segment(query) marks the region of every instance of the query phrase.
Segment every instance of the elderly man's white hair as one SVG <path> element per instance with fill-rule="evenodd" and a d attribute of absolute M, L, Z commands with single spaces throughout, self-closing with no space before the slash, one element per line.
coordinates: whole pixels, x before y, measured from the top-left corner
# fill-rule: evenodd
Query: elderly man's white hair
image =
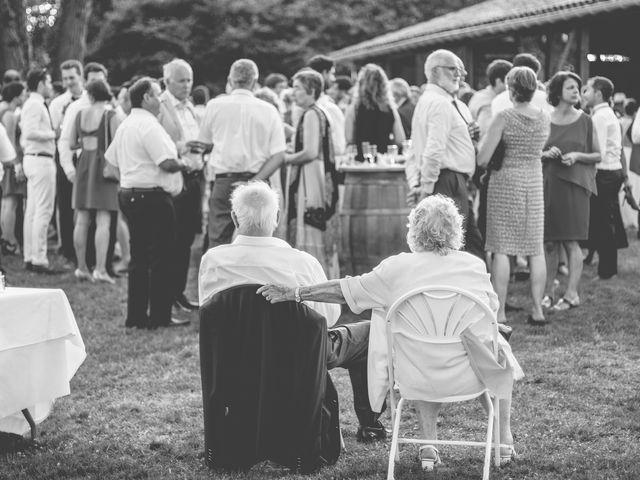
<path fill-rule="evenodd" d="M 184 68 L 191 72 L 193 72 L 192 68 L 189 63 L 182 59 L 176 58 L 163 66 L 163 77 L 165 80 L 171 77 L 172 73 L 180 68 Z"/>
<path fill-rule="evenodd" d="M 239 227 L 246 231 L 252 231 L 270 235 L 276 228 L 278 221 L 279 197 L 278 193 L 263 182 L 259 181 L 255 181 L 248 184 L 237 187 L 233 192 L 231 198 L 232 210 L 236 217 Z"/>
<path fill-rule="evenodd" d="M 458 57 L 452 52 L 448 50 L 444 49 L 439 49 L 431 53 L 427 58 L 425 62 L 424 68 L 424 72 L 427 79 L 431 81 L 434 75 L 434 71 L 437 66 L 443 65 L 443 62 L 447 62 L 451 60 L 458 65 Z"/>
<path fill-rule="evenodd" d="M 254 83 L 259 77 L 259 71 L 255 62 L 249 59 L 238 59 L 232 65 L 229 74 L 229 80 L 233 87 L 238 88 L 249 88 L 253 87 Z"/>
<path fill-rule="evenodd" d="M 412 252 L 433 252 L 441 255 L 445 255 L 454 250 L 459 250 L 463 244 L 463 218 L 452 199 L 437 193 L 424 199 L 410 212 L 407 237 L 407 242 Z"/>

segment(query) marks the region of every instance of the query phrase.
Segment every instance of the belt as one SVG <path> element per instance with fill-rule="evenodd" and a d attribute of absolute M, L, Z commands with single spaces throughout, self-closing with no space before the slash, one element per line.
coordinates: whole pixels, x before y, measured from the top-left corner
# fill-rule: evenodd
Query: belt
<path fill-rule="evenodd" d="M 159 193 L 168 193 L 160 187 L 151 187 L 149 188 L 120 188 L 120 191 L 126 193 L 150 193 L 154 192 Z"/>
<path fill-rule="evenodd" d="M 256 175 L 254 174 L 256 173 L 248 172 L 230 172 L 226 173 L 216 174 L 215 177 L 216 179 L 227 178 L 250 178 Z"/>
<path fill-rule="evenodd" d="M 36 153 L 25 153 L 25 156 L 43 157 L 53 158 L 53 154 L 51 154 L 44 152 L 40 152 Z"/>
<path fill-rule="evenodd" d="M 467 181 L 469 178 L 469 174 L 457 171 L 452 170 L 447 168 L 444 168 L 440 169 L 440 172 L 448 172 L 450 173 L 462 175 Z"/>

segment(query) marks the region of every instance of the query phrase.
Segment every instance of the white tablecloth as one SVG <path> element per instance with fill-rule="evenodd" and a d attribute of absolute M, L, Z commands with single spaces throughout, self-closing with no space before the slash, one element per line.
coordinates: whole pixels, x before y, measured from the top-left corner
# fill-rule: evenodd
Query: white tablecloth
<path fill-rule="evenodd" d="M 8 288 L 0 294 L 0 431 L 23 434 L 29 431 L 29 426 L 21 411 L 28 408 L 36 424 L 45 419 L 49 414 L 56 398 L 70 394 L 69 382 L 86 357 L 85 347 L 65 293 L 59 289 Z"/>

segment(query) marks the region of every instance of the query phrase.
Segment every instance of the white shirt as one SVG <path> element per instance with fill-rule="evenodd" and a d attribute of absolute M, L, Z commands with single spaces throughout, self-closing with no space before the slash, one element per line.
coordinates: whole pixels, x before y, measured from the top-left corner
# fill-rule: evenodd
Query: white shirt
<path fill-rule="evenodd" d="M 493 117 L 498 113 L 514 106 L 509 96 L 509 92 L 508 89 L 495 96 L 491 103 L 491 110 Z M 553 107 L 548 103 L 546 90 L 536 89 L 530 103 L 534 106 L 549 114 L 553 111 Z"/>
<path fill-rule="evenodd" d="M 60 163 L 64 171 L 67 176 L 74 172 L 75 168 L 73 164 L 73 151 L 70 146 L 75 144 L 77 138 L 73 138 L 74 129 L 74 123 L 78 114 L 82 109 L 90 106 L 91 102 L 86 91 L 83 91 L 81 97 L 69 105 L 65 112 L 62 120 L 60 136 L 58 140 L 58 148 Z"/>
<path fill-rule="evenodd" d="M 622 135 L 619 122 L 613 110 L 607 103 L 603 102 L 593 107 L 592 114 L 592 120 L 599 142 L 602 161 L 596 164 L 597 170 L 618 170 L 622 168 L 622 164 L 620 160 L 622 145 Z"/>
<path fill-rule="evenodd" d="M 167 159 L 177 159 L 177 150 L 174 142 L 153 114 L 141 108 L 134 108 L 129 115 L 117 129 L 112 142 L 105 154 L 105 159 L 120 169 L 120 188 L 150 188 L 159 187 L 174 196 L 179 194 L 183 187 L 183 178 L 180 172 L 169 173 L 158 166 Z"/>
<path fill-rule="evenodd" d="M 201 306 L 213 295 L 234 286 L 250 284 L 276 284 L 292 286 L 306 286 L 326 282 L 327 278 L 319 261 L 310 254 L 293 248 L 283 240 L 273 237 L 258 237 L 238 235 L 231 244 L 222 245 L 209 249 L 202 258 L 199 273 L 199 301 Z M 340 315 L 340 305 L 324 303 L 304 302 L 309 306 L 325 317 L 329 327 L 334 325 Z"/>
<path fill-rule="evenodd" d="M 217 174 L 246 172 L 257 173 L 269 158 L 285 151 L 286 146 L 282 121 L 276 107 L 255 97 L 251 91 L 237 88 L 231 94 L 218 97 L 208 102 L 199 135 L 198 140 L 213 144 L 210 160 Z"/>
<path fill-rule="evenodd" d="M 467 126 L 472 120 L 471 114 L 465 104 L 454 98 L 445 90 L 434 84 L 428 84 L 417 105 L 412 119 L 412 148 L 407 160 L 405 169 L 409 186 L 413 187 L 422 184 L 426 189 L 428 194 L 432 192 L 440 174 L 440 169 L 448 169 L 471 176 L 475 169 L 475 151 Z M 455 100 L 458 110 L 453 106 Z"/>
<path fill-rule="evenodd" d="M 640 144 L 640 120 L 639 122 L 640 115 L 636 114 L 631 127 L 631 137 L 632 143 L 636 144 Z"/>
<path fill-rule="evenodd" d="M 22 109 L 20 120 L 20 126 L 22 134 L 21 139 L 21 143 L 25 155 L 39 153 L 49 153 L 52 157 L 55 153 L 55 133 L 51 121 L 49 113 L 45 105 L 45 100 L 43 96 L 36 92 L 31 92 Z M 42 133 L 51 135 L 51 140 L 37 140 L 27 139 L 32 132 Z"/>
<path fill-rule="evenodd" d="M 334 149 L 334 156 L 343 155 L 346 151 L 345 115 L 337 104 L 325 93 L 321 94 L 316 103 L 323 111 L 326 115 L 330 126 L 332 141 Z"/>
<path fill-rule="evenodd" d="M 4 170 L 2 164 L 12 162 L 16 157 L 16 153 L 14 148 L 9 138 L 4 125 L 0 122 L 0 182 L 3 178 Z"/>
<path fill-rule="evenodd" d="M 482 138 L 488 129 L 492 116 L 491 102 L 497 96 L 491 84 L 483 89 L 474 93 L 469 102 L 468 107 L 472 116 L 476 121 L 480 129 L 480 137 Z"/>
<path fill-rule="evenodd" d="M 63 119 L 67 110 L 71 103 L 75 101 L 70 91 L 67 90 L 63 93 L 55 98 L 50 102 L 49 108 L 52 124 L 56 132 L 62 125 Z M 76 100 L 80 98 L 79 96 Z"/>

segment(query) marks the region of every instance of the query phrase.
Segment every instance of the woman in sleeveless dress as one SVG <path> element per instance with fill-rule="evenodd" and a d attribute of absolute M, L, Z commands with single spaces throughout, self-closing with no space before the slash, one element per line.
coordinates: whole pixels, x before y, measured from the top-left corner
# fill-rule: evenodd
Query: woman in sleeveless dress
<path fill-rule="evenodd" d="M 545 220 L 545 233 L 547 268 L 547 276 L 543 306 L 554 311 L 562 311 L 578 306 L 580 302 L 578 288 L 583 266 L 582 251 L 578 241 L 587 240 L 589 235 L 590 201 L 591 194 L 597 194 L 595 165 L 600 161 L 599 144 L 591 118 L 575 106 L 580 102 L 582 85 L 581 78 L 571 72 L 557 72 L 549 82 L 549 103 L 555 107 L 551 115 L 550 134 L 542 154 L 544 181 Z M 554 299 L 554 285 L 555 275 L 558 269 L 559 254 L 562 247 L 567 251 L 568 257 L 569 276 L 565 294 L 559 299 Z"/>
<path fill-rule="evenodd" d="M 543 245 L 544 221 L 543 187 L 541 153 L 549 133 L 549 118 L 546 113 L 530 104 L 537 87 L 536 74 L 529 67 L 515 67 L 508 73 L 507 82 L 513 107 L 497 114 L 489 128 L 478 153 L 478 164 L 486 167 L 500 141 L 504 143 L 504 156 L 501 169 L 492 172 L 489 182 L 487 200 L 487 233 L 485 249 L 493 255 L 491 271 L 493 284 L 500 301 L 498 321 L 505 322 L 505 305 L 510 274 L 509 256 L 519 255 L 528 257 L 531 274 L 532 309 L 528 322 L 538 324 L 546 323 L 541 305 L 546 275 L 546 268 Z"/>
<path fill-rule="evenodd" d="M 91 102 L 90 106 L 79 111 L 74 123 L 73 138 L 77 138 L 77 148 L 81 149 L 76 168 L 76 174 L 73 184 L 72 205 L 77 214 L 74 230 L 74 243 L 78 266 L 74 273 L 77 279 L 110 283 L 115 283 L 114 279 L 109 276 L 106 270 L 106 263 L 111 212 L 118 211 L 117 190 L 118 186 L 116 182 L 105 180 L 103 173 L 105 163 L 104 154 L 118 125 L 118 121 L 114 111 L 106 106 L 111 99 L 110 87 L 102 80 L 94 80 L 87 84 L 86 89 Z M 86 245 L 92 210 L 96 215 L 96 228 L 95 237 L 96 265 L 92 275 L 86 263 Z"/>
<path fill-rule="evenodd" d="M 358 75 L 356 95 L 353 103 L 347 110 L 345 121 L 345 133 L 347 144 L 355 144 L 357 148 L 357 161 L 364 162 L 362 143 L 367 141 L 371 146 L 376 146 L 379 153 L 386 153 L 388 145 L 396 144 L 399 148 L 405 140 L 405 136 L 400 117 L 391 97 L 388 79 L 384 71 L 380 66 L 373 64 L 366 64 L 360 71 Z"/>
<path fill-rule="evenodd" d="M 324 233 L 322 226 L 312 220 L 305 221 L 305 212 L 315 212 L 315 217 L 326 220 L 325 214 L 317 209 L 324 209 L 331 199 L 325 174 L 325 164 L 323 144 L 330 138 L 328 120 L 316 102 L 323 90 L 323 80 L 321 75 L 314 71 L 300 71 L 293 78 L 293 94 L 295 103 L 304 110 L 298 125 L 295 137 L 295 152 L 285 154 L 285 164 L 292 166 L 289 176 L 292 180 L 288 195 L 289 240 L 292 245 L 313 255 L 322 265 L 326 273 L 329 267 L 325 250 Z"/>

